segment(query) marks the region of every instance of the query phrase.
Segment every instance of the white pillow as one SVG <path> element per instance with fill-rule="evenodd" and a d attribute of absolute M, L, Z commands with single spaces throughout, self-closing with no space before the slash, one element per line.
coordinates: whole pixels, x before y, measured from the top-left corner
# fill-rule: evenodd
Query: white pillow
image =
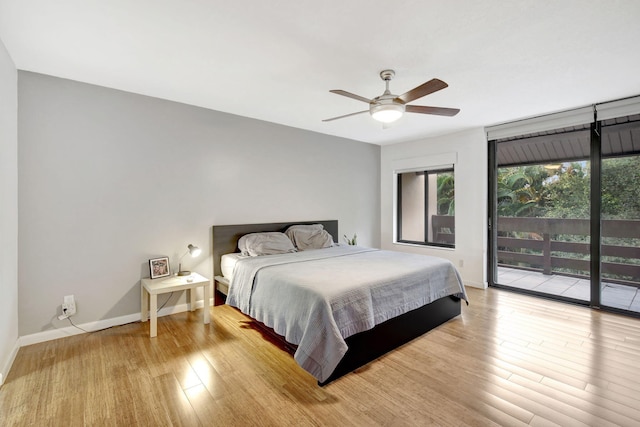
<path fill-rule="evenodd" d="M 313 224 L 311 225 L 295 225 L 288 228 L 285 233 L 295 245 L 298 250 L 303 251 L 309 249 L 319 249 L 333 246 L 333 238 L 324 228 L 322 224 Z"/>
<path fill-rule="evenodd" d="M 238 247 L 243 255 L 256 256 L 278 254 L 296 252 L 296 248 L 293 246 L 292 242 L 284 233 L 278 232 L 265 232 L 261 233 L 252 233 L 242 236 L 238 242 Z"/>

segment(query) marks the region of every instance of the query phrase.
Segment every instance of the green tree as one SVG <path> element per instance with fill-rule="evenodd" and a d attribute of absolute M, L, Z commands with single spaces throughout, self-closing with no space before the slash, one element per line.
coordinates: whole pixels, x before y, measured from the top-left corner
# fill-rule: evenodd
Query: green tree
<path fill-rule="evenodd" d="M 603 219 L 640 219 L 640 156 L 604 159 L 602 163 L 602 186 L 601 190 L 602 210 Z"/>
<path fill-rule="evenodd" d="M 455 214 L 455 205 L 454 176 L 452 172 L 444 172 L 442 173 L 438 173 L 437 178 L 437 191 L 438 215 L 449 215 L 451 216 Z"/>
<path fill-rule="evenodd" d="M 543 215 L 549 198 L 545 182 L 549 177 L 549 172 L 541 165 L 528 166 L 501 168 L 498 171 L 497 188 L 498 216 L 536 217 Z"/>
<path fill-rule="evenodd" d="M 590 217 L 590 187 L 589 162 L 574 162 L 570 163 L 564 163 L 557 172 L 555 176 L 547 182 L 546 186 L 548 190 L 548 201 L 547 208 L 543 216 L 553 218 L 580 218 L 582 219 Z"/>
<path fill-rule="evenodd" d="M 559 168 L 552 172 L 541 165 L 524 166 L 503 168 L 498 169 L 497 192 L 498 216 L 566 218 L 590 218 L 590 162 L 579 162 L 563 163 Z M 640 219 L 640 155 L 616 158 L 604 159 L 602 163 L 601 198 L 603 219 Z"/>

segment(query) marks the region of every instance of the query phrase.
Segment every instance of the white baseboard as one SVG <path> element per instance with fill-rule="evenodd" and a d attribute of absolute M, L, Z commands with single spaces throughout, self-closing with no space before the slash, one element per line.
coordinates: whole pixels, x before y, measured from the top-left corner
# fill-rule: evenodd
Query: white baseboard
<path fill-rule="evenodd" d="M 69 327 L 58 328 L 19 337 L 20 345 L 21 347 L 71 336 L 85 333 L 85 332 L 73 326 L 67 326 Z M 139 313 L 137 313 L 118 317 L 80 324 L 77 324 L 77 326 L 89 332 L 95 331 L 115 326 L 123 325 L 131 322 L 140 321 L 141 317 Z"/>
<path fill-rule="evenodd" d="M 92 332 L 112 327 L 139 321 L 141 320 L 141 313 L 136 313 L 123 316 L 95 321 L 76 325 L 84 331 L 72 326 L 44 331 L 19 337 L 17 348 L 25 346 L 81 334 L 88 332 Z M 184 312 L 189 310 L 188 303 L 162 308 L 158 313 L 158 317 Z M 196 302 L 196 308 L 203 308 L 203 301 L 200 300 Z M 213 297 L 208 305 L 213 306 Z"/>
<path fill-rule="evenodd" d="M 19 343 L 19 339 L 16 341 L 7 361 L 6 361 L 5 365 L 1 367 L 0 372 L 0 387 L 3 385 L 4 381 L 10 370 L 16 357 L 20 347 Z"/>
<path fill-rule="evenodd" d="M 478 282 L 465 280 L 464 283 L 465 286 L 482 289 L 487 289 L 488 287 L 488 283 L 486 282 L 482 282 L 484 283 Z"/>

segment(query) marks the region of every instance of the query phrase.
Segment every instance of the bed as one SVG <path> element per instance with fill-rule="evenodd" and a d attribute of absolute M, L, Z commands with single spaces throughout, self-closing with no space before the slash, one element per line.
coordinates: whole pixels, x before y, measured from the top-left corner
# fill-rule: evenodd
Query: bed
<path fill-rule="evenodd" d="M 330 220 L 298 222 L 213 226 L 213 257 L 216 288 L 227 295 L 227 302 L 273 332 L 292 349 L 296 362 L 324 385 L 345 374 L 354 370 L 460 314 L 462 300 L 467 298 L 457 271 L 449 261 L 433 257 L 338 244 L 338 221 Z M 246 256 L 242 236 L 254 233 L 280 234 L 293 225 L 304 226 L 322 227 L 333 241 L 332 247 L 258 256 Z M 233 259 L 232 268 L 226 265 L 226 279 L 222 273 L 227 259 Z M 239 240 L 245 255 L 237 254 Z"/>

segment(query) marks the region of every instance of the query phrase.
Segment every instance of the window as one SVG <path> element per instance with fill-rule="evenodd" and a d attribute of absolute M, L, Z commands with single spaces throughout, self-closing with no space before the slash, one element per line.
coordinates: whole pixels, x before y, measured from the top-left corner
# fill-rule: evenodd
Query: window
<path fill-rule="evenodd" d="M 640 279 L 640 96 L 488 128 L 490 185 L 489 230 L 489 285 L 516 290 L 520 292 L 583 304 L 637 316 L 640 311 L 637 295 Z"/>
<path fill-rule="evenodd" d="M 455 193 L 454 168 L 450 167 L 436 170 L 422 170 L 397 173 L 397 242 L 447 247 L 455 247 Z"/>

